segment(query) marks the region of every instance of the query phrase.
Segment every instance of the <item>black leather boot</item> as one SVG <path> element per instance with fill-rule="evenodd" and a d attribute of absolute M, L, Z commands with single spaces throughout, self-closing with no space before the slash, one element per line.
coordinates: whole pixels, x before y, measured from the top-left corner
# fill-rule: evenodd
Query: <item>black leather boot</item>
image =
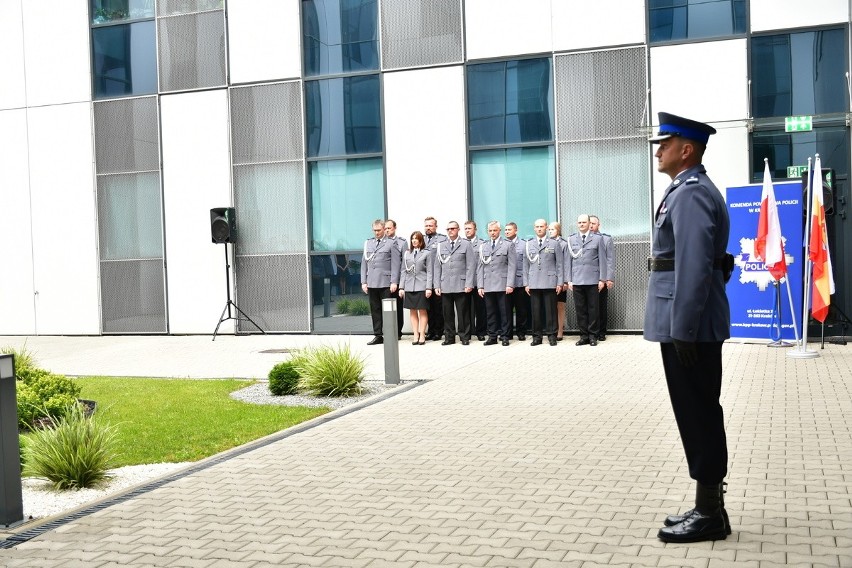
<path fill-rule="evenodd" d="M 726 512 L 724 501 L 724 495 L 726 491 L 727 482 L 723 482 L 720 486 L 720 502 L 722 515 L 725 521 L 726 535 L 731 535 L 732 532 L 727 511 Z M 668 515 L 664 521 L 664 525 L 668 527 L 673 526 L 682 522 L 694 513 L 695 509 L 691 509 L 681 514 L 672 515 Z"/>
<path fill-rule="evenodd" d="M 683 543 L 719 540 L 726 540 L 728 524 L 723 515 L 722 498 L 723 484 L 704 485 L 697 482 L 696 491 L 696 505 L 689 515 L 684 514 L 684 519 L 680 522 L 671 526 L 664 526 L 658 533 L 658 538 L 664 542 Z"/>

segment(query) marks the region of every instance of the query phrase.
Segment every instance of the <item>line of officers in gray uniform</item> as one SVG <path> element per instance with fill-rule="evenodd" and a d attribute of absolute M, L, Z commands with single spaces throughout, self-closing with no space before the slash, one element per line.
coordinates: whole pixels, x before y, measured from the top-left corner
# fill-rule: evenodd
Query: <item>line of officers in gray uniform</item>
<path fill-rule="evenodd" d="M 396 222 L 391 220 L 373 222 L 374 237 L 365 241 L 361 269 L 361 288 L 369 298 L 374 337 L 368 345 L 383 344 L 381 299 L 398 296 L 398 334 L 401 338 L 403 306 L 410 309 L 414 345 L 424 345 L 426 340 L 442 340 L 442 345 L 455 344 L 457 336 L 462 345 L 468 345 L 474 335 L 486 345 L 502 344 L 507 347 L 514 336 L 523 342 L 529 329 L 533 346 L 541 345 L 545 336 L 552 347 L 562 340 L 567 291 L 572 293 L 580 336 L 575 345 L 594 345 L 606 339 L 608 291 L 614 286 L 615 258 L 612 236 L 600 232 L 600 221 L 598 216 L 583 214 L 577 218 L 578 231 L 567 238 L 562 237 L 560 224 L 539 219 L 534 222 L 534 237 L 527 239 L 519 238 L 517 224 L 509 221 L 504 228 L 496 221 L 488 222 L 486 238 L 479 238 L 475 221 L 465 221 L 463 237 L 457 221 L 448 222 L 445 234 L 439 233 L 435 217 L 425 218 L 423 232 L 413 231 L 408 240 L 396 234 Z"/>

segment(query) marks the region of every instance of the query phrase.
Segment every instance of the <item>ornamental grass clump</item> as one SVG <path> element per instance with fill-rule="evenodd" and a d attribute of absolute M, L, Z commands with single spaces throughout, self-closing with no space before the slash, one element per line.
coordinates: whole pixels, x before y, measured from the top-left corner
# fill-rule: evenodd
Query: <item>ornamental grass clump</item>
<path fill-rule="evenodd" d="M 337 308 L 337 313 L 342 315 L 347 314 L 351 307 L 352 300 L 343 298 L 337 301 L 336 310 Z"/>
<path fill-rule="evenodd" d="M 83 404 L 75 403 L 69 407 L 62 417 L 54 419 L 42 428 L 32 431 L 23 449 L 23 475 L 46 479 L 58 490 L 77 489 L 97 487 L 106 482 L 110 477 L 108 471 L 114 458 L 113 451 L 115 432 L 111 426 L 97 422 L 92 416 L 88 416 Z"/>
<path fill-rule="evenodd" d="M 316 396 L 335 397 L 347 397 L 360 395 L 363 391 L 362 382 L 366 363 L 364 358 L 352 354 L 349 345 L 335 347 L 329 346 L 309 347 L 297 353 L 291 360 L 300 376 L 299 389 Z"/>
<path fill-rule="evenodd" d="M 300 376 L 292 361 L 285 361 L 274 366 L 268 376 L 268 387 L 271 394 L 277 396 L 291 395 L 297 393 Z"/>
<path fill-rule="evenodd" d="M 348 313 L 357 316 L 370 315 L 370 310 L 369 304 L 366 300 L 358 299 L 352 301 L 349 307 Z"/>

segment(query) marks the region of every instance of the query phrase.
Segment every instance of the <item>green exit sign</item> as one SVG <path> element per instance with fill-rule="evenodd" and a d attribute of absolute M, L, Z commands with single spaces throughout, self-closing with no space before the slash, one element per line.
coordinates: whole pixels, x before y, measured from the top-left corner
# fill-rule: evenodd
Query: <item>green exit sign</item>
<path fill-rule="evenodd" d="M 800 165 L 798 166 L 787 166 L 787 178 L 802 178 L 804 174 L 808 171 L 808 165 Z"/>
<path fill-rule="evenodd" d="M 791 116 L 789 117 L 785 117 L 785 132 L 793 132 L 812 131 L 812 116 Z"/>

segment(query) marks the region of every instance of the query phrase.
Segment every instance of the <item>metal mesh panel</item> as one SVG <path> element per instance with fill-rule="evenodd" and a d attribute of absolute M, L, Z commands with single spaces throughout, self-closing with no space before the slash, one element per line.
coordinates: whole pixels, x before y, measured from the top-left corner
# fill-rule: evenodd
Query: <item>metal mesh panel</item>
<path fill-rule="evenodd" d="M 161 92 L 189 89 L 209 88 L 226 85 L 226 57 L 224 15 L 222 9 L 217 11 L 163 18 L 158 19 L 159 69 L 160 88 Z"/>
<path fill-rule="evenodd" d="M 383 68 L 390 69 L 461 62 L 463 57 L 461 6 L 459 0 L 384 0 L 381 4 L 381 21 Z"/>
<path fill-rule="evenodd" d="M 608 293 L 608 331 L 637 331 L 643 328 L 648 279 L 647 260 L 650 250 L 650 242 L 615 242 L 616 267 L 614 287 Z M 568 291 L 566 306 L 566 329 L 577 331 L 576 314 L 571 291 Z"/>
<path fill-rule="evenodd" d="M 310 302 L 307 284 L 307 256 L 302 255 L 289 255 L 237 256 L 235 264 L 237 291 L 237 302 L 240 308 L 266 332 L 306 332 L 310 330 Z M 258 330 L 249 322 L 239 321 L 238 331 L 251 333 Z"/>
<path fill-rule="evenodd" d="M 234 168 L 234 187 L 238 229 L 237 255 L 295 253 L 307 254 L 307 244 L 305 239 L 306 213 L 303 161 L 283 163 L 239 166 Z"/>
<path fill-rule="evenodd" d="M 163 258 L 162 211 L 159 172 L 97 176 L 97 191 L 99 240 L 100 260 L 139 259 Z"/>
<path fill-rule="evenodd" d="M 165 296 L 162 259 L 155 260 L 101 261 L 101 300 L 102 330 L 103 334 L 142 333 L 167 333 L 165 309 Z"/>
<path fill-rule="evenodd" d="M 98 174 L 109 173 L 159 170 L 158 116 L 157 97 L 143 97 L 145 98 L 125 99 L 94 103 L 94 114 L 96 161 L 96 170 Z"/>
<path fill-rule="evenodd" d="M 562 55 L 555 57 L 557 125 L 557 140 L 582 140 L 628 136 L 644 136 L 646 94 L 647 87 L 646 57 L 644 48 L 630 48 Z"/>
<path fill-rule="evenodd" d="M 302 159 L 303 154 L 301 81 L 236 88 L 231 89 L 232 154 L 234 163 L 238 164 Z"/>
<path fill-rule="evenodd" d="M 224 2 L 224 0 L 157 0 L 157 12 L 158 16 L 169 16 L 181 14 L 190 14 L 204 11 L 215 10 L 222 10 Z"/>

